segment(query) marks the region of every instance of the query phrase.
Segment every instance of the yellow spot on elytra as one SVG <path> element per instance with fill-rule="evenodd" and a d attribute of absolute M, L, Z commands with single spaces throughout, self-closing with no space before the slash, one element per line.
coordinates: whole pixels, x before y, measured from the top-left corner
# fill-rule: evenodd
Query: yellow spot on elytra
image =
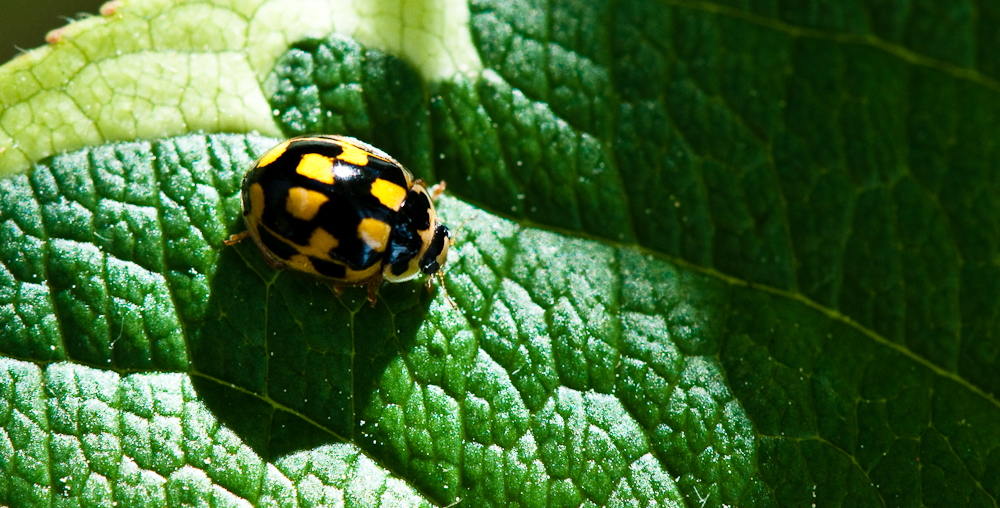
<path fill-rule="evenodd" d="M 310 238 L 308 246 L 300 250 L 305 254 L 314 257 L 330 260 L 330 251 L 336 248 L 339 244 L 338 240 L 323 228 L 318 227 L 313 232 Z"/>
<path fill-rule="evenodd" d="M 383 252 L 386 248 L 390 231 L 389 225 L 382 221 L 371 218 L 364 218 L 358 226 L 358 237 L 374 250 L 378 252 Z"/>
<path fill-rule="evenodd" d="M 250 204 L 249 209 L 251 213 L 250 215 L 255 218 L 259 218 L 263 214 L 264 204 L 264 196 L 263 189 L 260 183 L 255 183 L 251 185 L 249 193 L 250 195 Z"/>
<path fill-rule="evenodd" d="M 290 139 L 271 149 L 261 157 L 257 163 L 257 167 L 264 167 L 274 162 L 278 158 L 285 153 L 290 143 Z"/>
<path fill-rule="evenodd" d="M 358 282 L 368 280 L 373 276 L 378 273 L 381 268 L 381 264 L 377 264 L 359 271 L 353 270 L 348 267 L 346 270 L 345 276 L 343 280 L 346 282 Z"/>
<path fill-rule="evenodd" d="M 337 158 L 351 164 L 359 166 L 364 166 L 368 164 L 368 152 L 352 144 L 345 142 L 337 142 L 342 147 L 343 151 Z"/>
<path fill-rule="evenodd" d="M 377 179 L 372 183 L 371 192 L 380 202 L 394 211 L 398 211 L 406 196 L 406 190 L 398 185 L 383 179 Z"/>
<path fill-rule="evenodd" d="M 330 199 L 322 193 L 300 187 L 294 187 L 288 191 L 286 202 L 286 209 L 292 216 L 306 221 L 311 220 L 315 217 L 321 205 L 327 202 Z"/>
<path fill-rule="evenodd" d="M 288 267 L 309 273 L 317 273 L 312 263 L 306 255 L 300 254 L 294 254 L 287 261 Z"/>
<path fill-rule="evenodd" d="M 392 265 L 388 264 L 384 264 L 383 275 L 385 279 L 391 282 L 403 282 L 412 279 L 420 274 L 419 265 L 419 256 L 418 256 L 411 259 L 408 264 L 407 269 L 402 274 L 398 275 L 392 273 Z"/>
<path fill-rule="evenodd" d="M 306 177 L 328 184 L 334 184 L 333 162 L 330 158 L 319 154 L 310 153 L 302 156 L 301 160 L 296 168 L 297 173 Z"/>

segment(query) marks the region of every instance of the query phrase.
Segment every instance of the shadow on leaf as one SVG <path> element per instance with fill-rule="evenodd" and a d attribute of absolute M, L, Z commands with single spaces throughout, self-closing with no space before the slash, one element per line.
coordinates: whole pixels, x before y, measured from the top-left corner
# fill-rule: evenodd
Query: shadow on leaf
<path fill-rule="evenodd" d="M 239 435 L 254 451 L 267 460 L 330 443 L 358 441 L 359 408 L 365 407 L 375 398 L 386 367 L 402 353 L 412 349 L 416 335 L 431 302 L 419 282 L 382 286 L 377 307 L 369 308 L 364 288 L 345 288 L 339 300 L 330 285 L 294 271 L 278 272 L 268 267 L 250 241 L 221 251 L 203 322 L 187 328 L 196 391 L 220 421 Z M 396 317 L 402 313 L 407 317 L 397 322 Z"/>

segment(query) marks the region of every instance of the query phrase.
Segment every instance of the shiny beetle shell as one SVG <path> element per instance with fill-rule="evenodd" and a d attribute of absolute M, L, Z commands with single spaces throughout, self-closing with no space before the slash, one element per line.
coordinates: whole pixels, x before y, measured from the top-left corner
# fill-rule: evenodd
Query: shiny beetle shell
<path fill-rule="evenodd" d="M 374 288 L 384 279 L 394 283 L 409 280 L 421 274 L 434 275 L 446 261 L 450 235 L 448 228 L 438 221 L 431 196 L 421 180 L 414 180 L 412 174 L 388 154 L 355 138 L 330 135 L 312 135 L 289 139 L 266 152 L 246 173 L 242 186 L 242 208 L 248 233 L 273 268 L 289 268 L 317 276 L 339 285 L 369 285 L 370 298 L 374 304 Z"/>

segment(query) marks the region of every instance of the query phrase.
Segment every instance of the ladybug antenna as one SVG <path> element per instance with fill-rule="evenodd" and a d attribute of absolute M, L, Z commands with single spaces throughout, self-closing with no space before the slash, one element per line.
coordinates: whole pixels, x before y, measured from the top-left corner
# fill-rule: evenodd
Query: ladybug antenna
<path fill-rule="evenodd" d="M 459 234 L 466 224 L 472 220 L 471 216 L 470 218 L 465 219 L 458 227 L 455 231 L 453 235 L 450 235 L 450 246 L 454 246 L 454 245 L 458 238 Z"/>

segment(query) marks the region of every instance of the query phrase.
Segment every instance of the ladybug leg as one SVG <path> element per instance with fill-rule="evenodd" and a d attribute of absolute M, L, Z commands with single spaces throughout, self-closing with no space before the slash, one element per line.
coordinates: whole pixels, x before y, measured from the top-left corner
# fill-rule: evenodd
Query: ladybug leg
<path fill-rule="evenodd" d="M 371 308 L 375 308 L 377 300 L 376 293 L 381 281 L 376 282 L 369 282 L 367 286 L 368 298 L 369 303 Z"/>
<path fill-rule="evenodd" d="M 248 238 L 249 234 L 249 230 L 245 230 L 239 233 L 231 235 L 228 239 L 224 240 L 224 244 L 227 246 L 231 246 L 240 242 Z"/>
<path fill-rule="evenodd" d="M 430 187 L 428 191 L 432 199 L 436 201 L 439 196 L 445 191 L 446 187 L 446 182 L 442 180 L 441 182 Z"/>
<path fill-rule="evenodd" d="M 363 285 L 367 287 L 368 299 L 369 303 L 372 308 L 376 307 L 377 298 L 376 293 L 383 280 L 383 274 L 380 270 L 368 278 L 358 282 L 356 285 Z"/>

